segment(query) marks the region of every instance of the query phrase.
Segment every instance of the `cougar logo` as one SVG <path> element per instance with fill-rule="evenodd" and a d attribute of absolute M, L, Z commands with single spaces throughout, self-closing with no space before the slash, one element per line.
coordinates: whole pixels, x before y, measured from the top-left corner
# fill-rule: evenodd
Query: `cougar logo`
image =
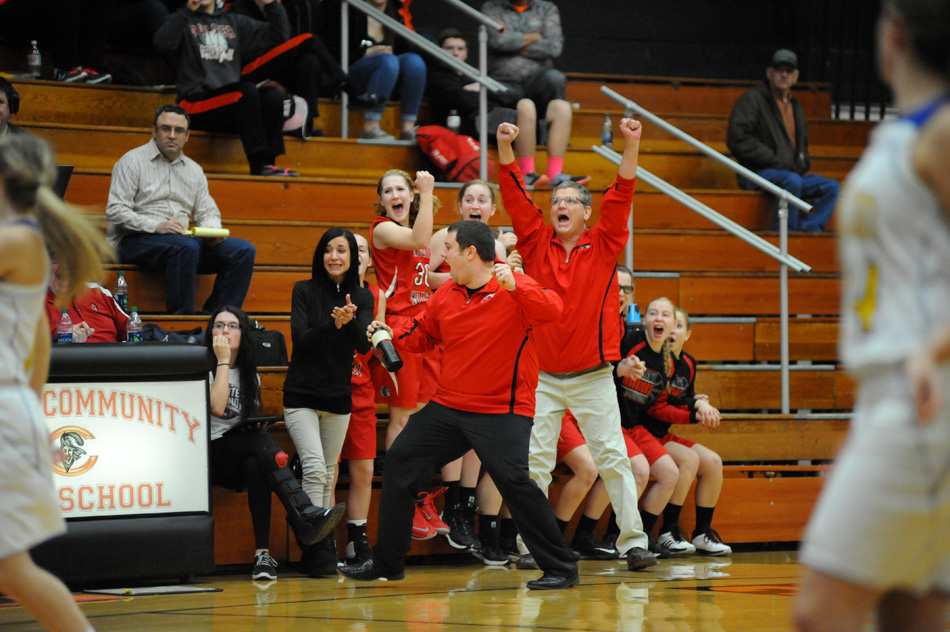
<path fill-rule="evenodd" d="M 51 439 L 54 445 L 58 442 L 62 456 L 62 461 L 53 465 L 54 472 L 63 476 L 77 476 L 91 470 L 97 461 L 99 456 L 89 455 L 86 443 L 96 438 L 86 429 L 75 426 L 69 426 L 58 429 L 51 434 Z"/>

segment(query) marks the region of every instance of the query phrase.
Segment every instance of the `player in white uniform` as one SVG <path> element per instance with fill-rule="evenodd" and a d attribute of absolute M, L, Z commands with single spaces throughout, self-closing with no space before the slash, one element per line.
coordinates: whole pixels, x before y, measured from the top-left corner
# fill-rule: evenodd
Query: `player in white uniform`
<path fill-rule="evenodd" d="M 69 278 L 61 300 L 70 301 L 102 272 L 101 258 L 110 252 L 100 232 L 71 210 L 50 188 L 56 177 L 55 160 L 48 144 L 29 134 L 5 135 L 0 142 L 0 343 L 0 537 L 0 592 L 14 598 L 50 630 L 83 631 L 92 629 L 65 586 L 57 578 L 36 566 L 29 555 L 29 549 L 66 530 L 53 485 L 51 445 L 37 397 L 48 373 L 50 340 L 44 305 L 50 265 L 45 242 L 56 251 Z"/>
<path fill-rule="evenodd" d="M 838 210 L 844 290 L 841 314 L 841 356 L 860 386 L 850 432 L 809 524 L 800 558 L 805 567 L 794 611 L 798 630 L 862 631 L 866 615 L 876 610 L 878 630 L 943 630 L 950 574 L 950 399 L 939 400 L 950 391 L 950 186 L 946 172 L 950 159 L 950 3 L 945 0 L 885 0 L 878 28 L 878 59 L 881 75 L 893 88 L 902 119 L 882 124 L 847 182 Z"/>

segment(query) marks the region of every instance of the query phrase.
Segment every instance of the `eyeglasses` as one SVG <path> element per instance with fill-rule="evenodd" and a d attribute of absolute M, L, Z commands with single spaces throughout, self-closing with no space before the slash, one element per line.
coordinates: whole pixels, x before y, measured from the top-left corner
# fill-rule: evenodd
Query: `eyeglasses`
<path fill-rule="evenodd" d="M 553 197 L 551 200 L 551 205 L 556 206 L 563 202 L 570 204 L 578 204 L 582 203 L 581 199 L 575 196 L 564 196 L 562 197 Z"/>
<path fill-rule="evenodd" d="M 635 289 L 633 285 L 623 285 L 619 286 L 621 291 L 625 294 L 633 294 L 634 290 Z"/>
<path fill-rule="evenodd" d="M 160 125 L 158 128 L 162 133 L 167 134 L 171 133 L 173 131 L 178 135 L 182 135 L 188 132 L 187 128 L 179 127 L 172 127 L 168 125 Z"/>
<path fill-rule="evenodd" d="M 239 331 L 241 327 L 239 323 L 235 322 L 229 322 L 229 323 L 218 321 L 213 324 L 213 331 L 222 331 L 227 328 L 233 331 Z"/>

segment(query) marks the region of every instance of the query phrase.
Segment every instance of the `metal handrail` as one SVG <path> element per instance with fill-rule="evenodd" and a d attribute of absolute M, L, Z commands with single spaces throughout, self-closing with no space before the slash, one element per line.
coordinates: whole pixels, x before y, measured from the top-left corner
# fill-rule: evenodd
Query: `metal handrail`
<path fill-rule="evenodd" d="M 810 212 L 813 207 L 805 201 L 767 180 L 700 141 L 653 114 L 633 101 L 623 96 L 606 86 L 601 86 L 601 92 L 612 99 L 623 105 L 625 109 L 632 111 L 653 124 L 690 145 L 730 169 L 750 180 L 755 184 L 778 198 L 784 200 L 805 212 Z"/>
<path fill-rule="evenodd" d="M 700 202 L 686 193 L 638 165 L 637 170 L 637 178 L 686 206 L 744 241 L 769 256 L 801 273 L 811 272 L 812 268 L 795 257 L 780 252 L 779 248 Z M 593 151 L 617 165 L 621 163 L 622 156 L 614 150 L 601 146 L 591 146 Z"/>
<path fill-rule="evenodd" d="M 601 92 L 624 106 L 625 110 L 636 114 L 692 146 L 721 164 L 747 178 L 779 198 L 779 247 L 777 248 L 763 239 L 694 199 L 684 192 L 638 166 L 637 175 L 650 185 L 703 216 L 779 262 L 780 268 L 779 282 L 780 302 L 780 352 L 782 412 L 787 415 L 790 410 L 790 380 L 788 274 L 789 266 L 799 272 L 811 272 L 810 266 L 789 255 L 787 249 L 788 245 L 787 220 L 789 203 L 805 211 L 810 211 L 811 206 L 797 197 L 773 184 L 660 118 L 606 86 L 601 86 Z M 620 164 L 621 156 L 611 149 L 596 146 L 591 149 L 616 164 Z M 631 238 L 628 247 L 628 263 L 632 264 L 632 214 L 629 222 Z"/>
<path fill-rule="evenodd" d="M 348 36 L 349 32 L 348 17 L 348 6 L 353 7 L 378 21 L 397 35 L 406 39 L 435 58 L 476 82 L 480 83 L 480 146 L 480 172 L 483 179 L 487 177 L 487 135 L 485 127 L 487 116 L 487 90 L 497 93 L 507 91 L 507 86 L 488 76 L 486 71 L 487 59 L 484 48 L 487 42 L 486 25 L 502 32 L 503 26 L 490 18 L 456 0 L 446 0 L 450 4 L 462 10 L 479 21 L 480 59 L 480 71 L 454 57 L 435 44 L 369 4 L 363 0 L 345 0 L 342 6 L 341 17 L 341 65 L 344 71 L 348 71 Z M 344 91 L 341 101 L 341 138 L 348 138 L 348 119 L 346 115 L 348 98 Z"/>

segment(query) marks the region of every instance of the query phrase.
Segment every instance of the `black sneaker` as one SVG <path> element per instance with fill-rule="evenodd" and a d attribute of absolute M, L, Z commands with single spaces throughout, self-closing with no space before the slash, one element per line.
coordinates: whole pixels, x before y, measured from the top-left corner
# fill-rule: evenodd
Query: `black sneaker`
<path fill-rule="evenodd" d="M 669 559 L 672 555 L 672 551 L 659 543 L 651 537 L 648 544 L 649 550 L 651 553 L 655 554 L 658 559 Z"/>
<path fill-rule="evenodd" d="M 339 573 L 350 579 L 361 581 L 372 581 L 376 580 L 389 581 L 402 580 L 405 576 L 404 571 L 393 573 L 388 572 L 380 567 L 377 561 L 373 557 L 361 564 L 346 565 L 339 568 Z"/>
<path fill-rule="evenodd" d="M 345 503 L 339 503 L 331 508 L 326 509 L 316 506 L 310 506 L 299 512 L 294 511 L 288 513 L 287 518 L 297 537 L 303 545 L 310 545 L 318 542 L 331 533 L 344 514 L 346 507 Z"/>
<path fill-rule="evenodd" d="M 501 566 L 509 564 L 510 561 L 508 556 L 502 549 L 498 536 L 492 532 L 486 532 L 479 535 L 480 548 L 472 553 L 487 565 L 492 566 Z"/>
<path fill-rule="evenodd" d="M 638 571 L 643 570 L 658 563 L 656 556 L 641 547 L 635 547 L 628 550 L 626 557 L 628 570 L 633 571 Z"/>
<path fill-rule="evenodd" d="M 571 545 L 572 549 L 580 555 L 580 559 L 589 560 L 611 560 L 619 558 L 619 553 L 616 548 L 606 548 L 597 544 L 592 533 L 588 532 L 576 531 L 572 540 Z"/>
<path fill-rule="evenodd" d="M 332 536 L 327 536 L 322 540 L 311 546 L 306 547 L 303 551 L 301 559 L 301 572 L 311 577 L 323 577 L 335 574 L 337 570 L 338 564 L 336 545 Z"/>
<path fill-rule="evenodd" d="M 453 548 L 464 550 L 471 550 L 476 549 L 478 540 L 475 534 L 473 526 L 466 520 L 464 506 L 460 503 L 446 505 L 442 513 L 442 520 L 446 523 L 449 528 L 449 532 L 446 536 L 449 543 Z"/>
<path fill-rule="evenodd" d="M 499 543 L 503 552 L 507 555 L 510 561 L 515 562 L 521 557 L 520 549 L 517 544 L 517 535 L 511 537 L 499 536 Z"/>
<path fill-rule="evenodd" d="M 277 569 L 278 565 L 275 559 L 270 555 L 268 551 L 264 551 L 256 554 L 252 572 L 252 580 L 277 580 Z"/>

